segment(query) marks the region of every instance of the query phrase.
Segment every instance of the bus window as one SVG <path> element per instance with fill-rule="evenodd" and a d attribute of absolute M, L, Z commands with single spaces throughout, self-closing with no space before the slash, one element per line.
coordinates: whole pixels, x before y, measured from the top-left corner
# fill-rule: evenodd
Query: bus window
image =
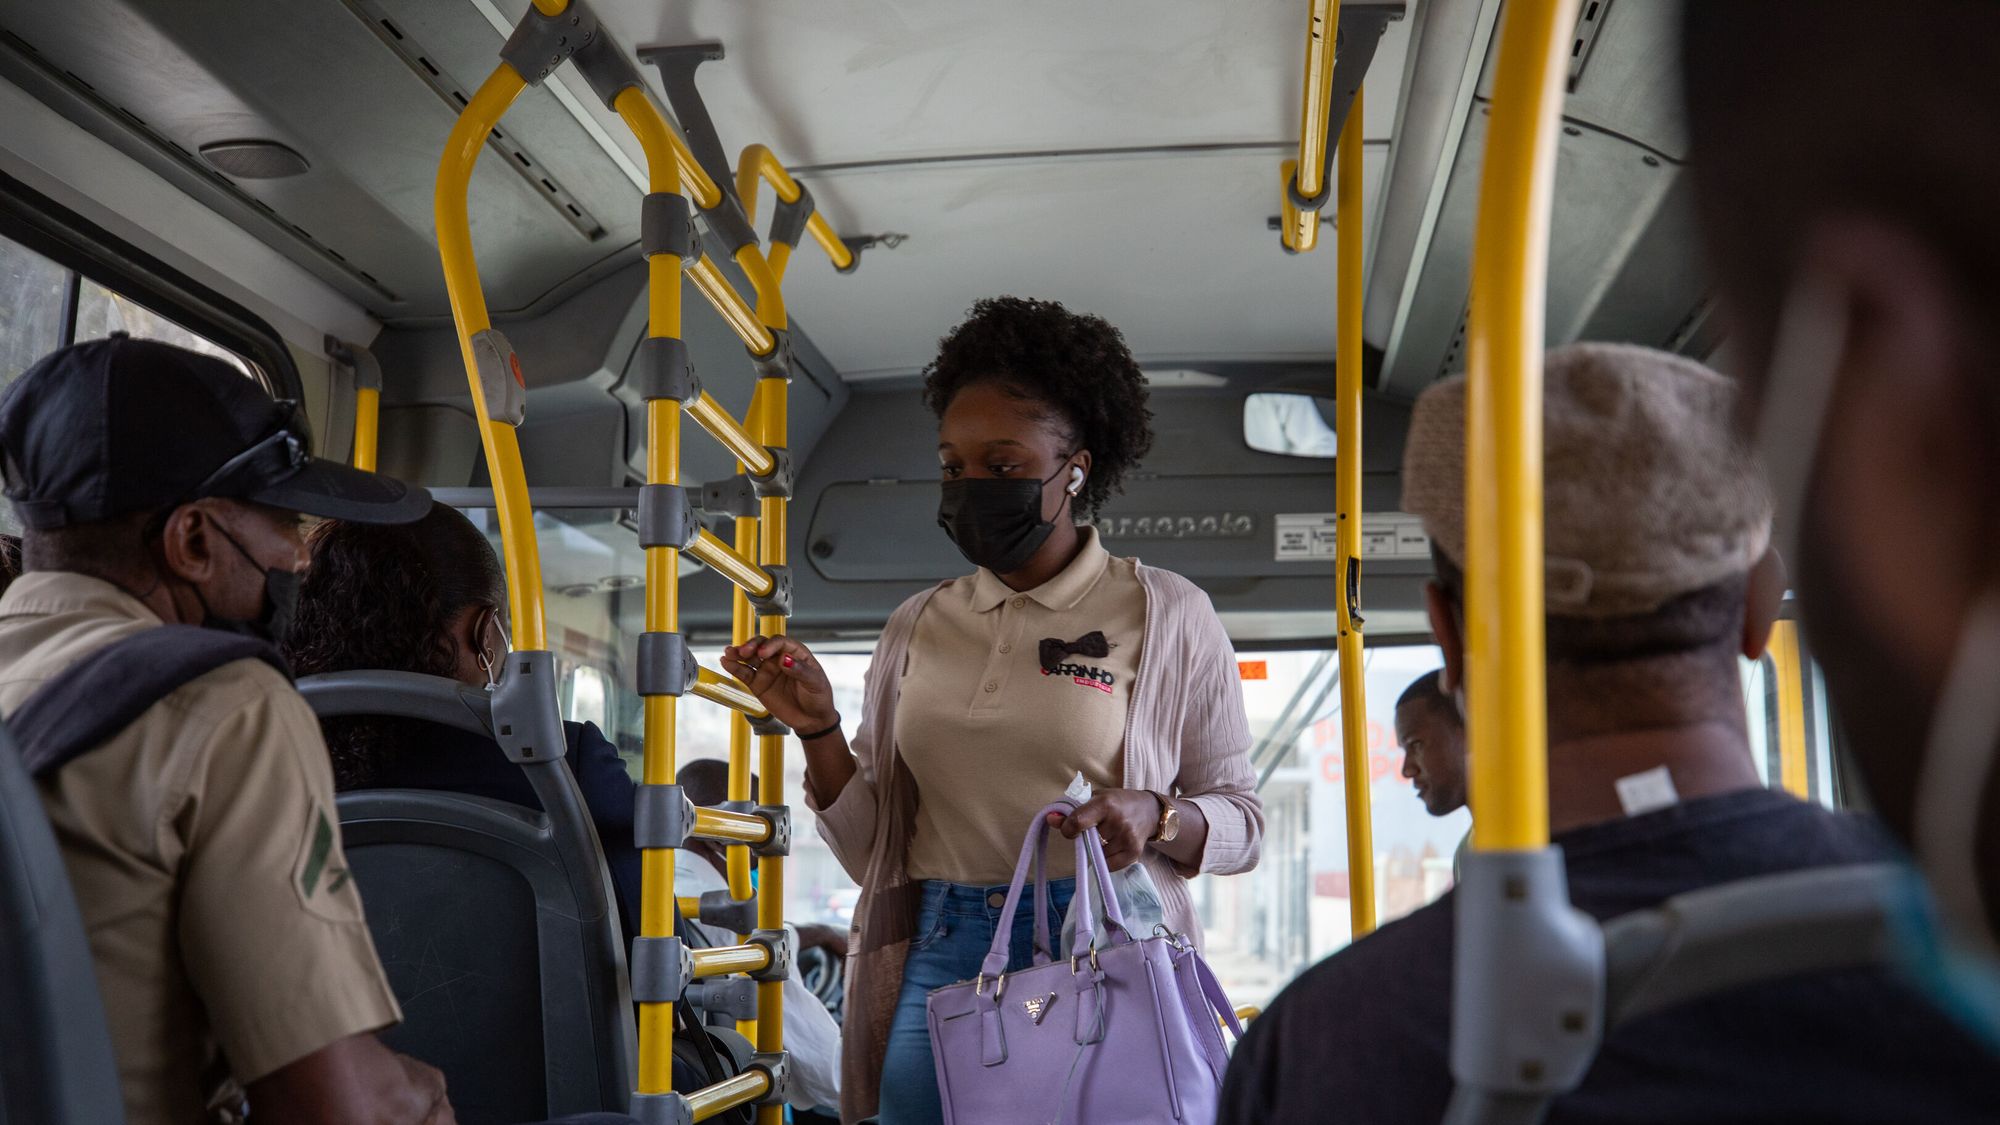
<path fill-rule="evenodd" d="M 0 238 L 0 386 L 10 383 L 40 357 L 62 345 L 64 328 L 64 297 L 70 271 L 4 238 Z"/>
<path fill-rule="evenodd" d="M 239 356 L 133 301 L 86 278 L 82 281 L 77 302 L 75 340 L 82 341 L 102 338 L 121 331 L 135 337 L 158 340 L 225 360 L 249 377 L 258 378 L 255 370 Z"/>
<path fill-rule="evenodd" d="M 1235 1003 L 1261 1006 L 1299 971 L 1349 943 L 1351 932 L 1337 664 L 1330 650 L 1237 653 L 1253 740 L 1253 766 L 1261 776 L 1266 832 L 1257 869 L 1237 877 L 1194 879 L 1189 885 L 1205 928 L 1208 957 Z M 1409 683 L 1440 665 L 1439 649 L 1429 645 L 1382 645 L 1366 649 L 1369 748 L 1377 918 L 1390 921 L 1439 897 L 1452 883 L 1452 856 L 1471 825 L 1465 810 L 1431 817 L 1401 772 L 1402 754 L 1395 735 L 1394 704 Z"/>

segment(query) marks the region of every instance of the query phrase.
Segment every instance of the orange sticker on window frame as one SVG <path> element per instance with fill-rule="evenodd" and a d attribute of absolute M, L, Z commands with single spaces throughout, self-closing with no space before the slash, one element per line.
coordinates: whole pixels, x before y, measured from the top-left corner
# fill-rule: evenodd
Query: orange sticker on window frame
<path fill-rule="evenodd" d="M 1250 661 L 1238 660 L 1239 678 L 1244 681 L 1262 681 L 1268 679 L 1268 662 L 1262 660 Z"/>

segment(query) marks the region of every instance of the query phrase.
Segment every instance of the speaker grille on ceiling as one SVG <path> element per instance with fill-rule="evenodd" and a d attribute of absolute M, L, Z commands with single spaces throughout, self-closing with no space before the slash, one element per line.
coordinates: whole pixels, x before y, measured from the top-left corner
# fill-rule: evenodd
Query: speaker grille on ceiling
<path fill-rule="evenodd" d="M 309 170 L 309 164 L 303 156 L 286 146 L 273 141 L 253 140 L 240 140 L 213 143 L 200 146 L 198 151 L 203 158 L 225 174 L 246 179 L 273 179 L 299 175 Z"/>

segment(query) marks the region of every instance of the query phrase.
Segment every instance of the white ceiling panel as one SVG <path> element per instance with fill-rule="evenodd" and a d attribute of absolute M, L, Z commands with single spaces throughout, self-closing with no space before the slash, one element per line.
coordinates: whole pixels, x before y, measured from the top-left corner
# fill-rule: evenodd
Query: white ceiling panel
<path fill-rule="evenodd" d="M 1297 0 L 1015 0 L 1005 3 L 939 0 L 594 0 L 593 7 L 626 48 L 716 39 L 728 56 L 700 70 L 703 92 L 729 153 L 761 140 L 793 166 L 875 162 L 968 154 L 1268 142 L 1296 138 L 1308 7 Z M 1391 23 L 1371 71 L 1379 77 L 1366 106 L 1368 138 L 1388 137 L 1412 19 Z M 511 19 L 525 9 L 525 0 L 501 0 L 495 5 Z"/>
<path fill-rule="evenodd" d="M 963 163 L 820 174 L 812 184 L 844 226 L 909 235 L 900 248 L 870 250 L 855 274 L 837 275 L 814 245 L 801 246 L 786 279 L 788 307 L 847 379 L 906 374 L 926 363 L 941 336 L 978 297 L 1005 294 L 1051 298 L 1103 316 L 1123 330 L 1136 355 L 1150 363 L 1230 359 L 1331 358 L 1334 346 L 1335 235 L 1329 225 L 1312 255 L 1287 256 L 1266 221 L 1278 211 L 1273 150 Z M 1365 190 L 1372 200 L 1386 168 L 1386 146 L 1370 145 L 1365 156 Z"/>

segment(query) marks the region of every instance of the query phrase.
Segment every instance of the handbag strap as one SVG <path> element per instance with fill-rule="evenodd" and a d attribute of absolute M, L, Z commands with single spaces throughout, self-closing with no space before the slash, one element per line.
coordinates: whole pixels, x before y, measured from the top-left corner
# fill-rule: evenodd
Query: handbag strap
<path fill-rule="evenodd" d="M 1074 948 L 1088 949 L 1095 939 L 1094 913 L 1090 906 L 1093 882 L 1105 900 L 1106 921 L 1122 944 L 1134 940 L 1127 927 L 1112 886 L 1098 831 L 1093 828 L 1080 833 L 1075 840 L 1076 889 L 1071 908 L 1077 919 Z M 1069 815 L 1077 809 L 1076 803 L 1064 799 L 1048 804 L 1035 814 L 1024 840 L 992 943 L 982 964 L 981 976 L 998 978 L 1010 961 L 1012 925 L 1028 875 L 1028 864 L 1046 845 L 1049 814 Z M 1047 907 L 1046 882 L 1039 867 L 1035 907 L 1037 914 L 1037 936 L 1047 945 Z"/>
<path fill-rule="evenodd" d="M 1231 1031 L 1233 1038 L 1240 1041 L 1244 1034 L 1244 1030 L 1227 995 L 1210 967 L 1198 952 L 1190 952 L 1201 991 L 1208 1004 L 1221 1019 L 1224 1026 Z"/>

